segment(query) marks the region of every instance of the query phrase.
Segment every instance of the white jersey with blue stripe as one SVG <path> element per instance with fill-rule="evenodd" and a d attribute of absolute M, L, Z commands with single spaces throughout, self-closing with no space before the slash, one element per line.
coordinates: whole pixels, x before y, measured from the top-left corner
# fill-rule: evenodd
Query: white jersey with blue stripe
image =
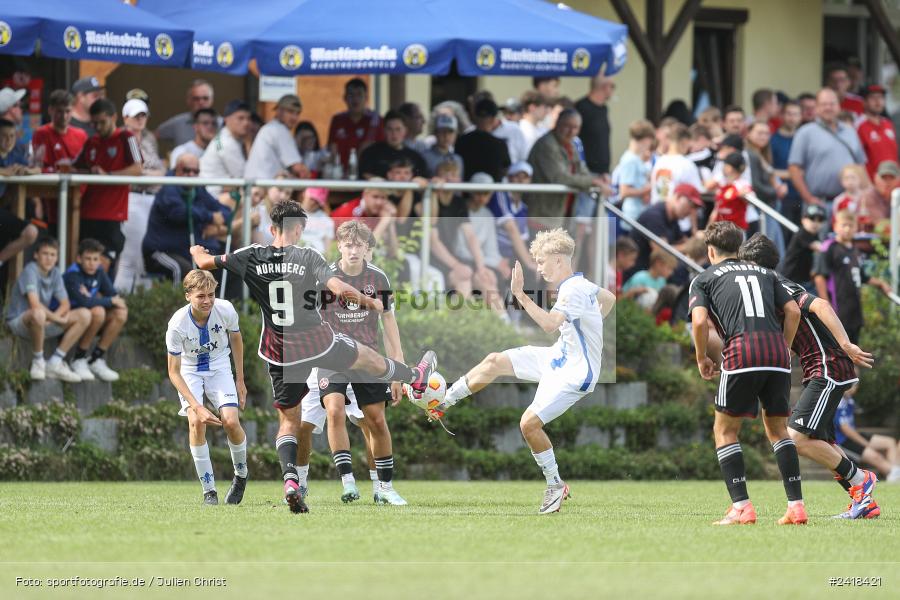
<path fill-rule="evenodd" d="M 560 337 L 554 345 L 556 354 L 551 364 L 553 369 L 561 369 L 567 378 L 579 379 L 565 382 L 577 386 L 580 391 L 592 391 L 599 377 L 603 344 L 603 318 L 597 297 L 600 287 L 586 279 L 581 272 L 575 273 L 560 284 L 556 302 L 551 310 L 562 313 L 566 319 L 560 327 Z"/>
<path fill-rule="evenodd" d="M 238 315 L 232 304 L 228 300 L 216 299 L 206 323 L 202 326 L 198 325 L 193 318 L 190 305 L 185 306 L 178 310 L 169 321 L 166 336 L 167 351 L 172 355 L 182 357 L 181 368 L 183 373 L 194 373 L 213 372 L 224 369 L 231 370 L 229 333 L 239 332 Z"/>

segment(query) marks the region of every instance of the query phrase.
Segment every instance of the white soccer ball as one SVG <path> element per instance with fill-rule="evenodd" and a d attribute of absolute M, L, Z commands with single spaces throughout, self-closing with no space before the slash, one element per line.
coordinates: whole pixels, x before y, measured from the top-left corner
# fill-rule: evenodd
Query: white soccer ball
<path fill-rule="evenodd" d="M 410 401 L 416 406 L 423 410 L 430 410 L 442 402 L 446 396 L 447 386 L 446 381 L 441 374 L 435 372 L 430 376 L 425 390 L 421 396 L 416 395 L 408 384 L 404 386 L 406 394 Z"/>

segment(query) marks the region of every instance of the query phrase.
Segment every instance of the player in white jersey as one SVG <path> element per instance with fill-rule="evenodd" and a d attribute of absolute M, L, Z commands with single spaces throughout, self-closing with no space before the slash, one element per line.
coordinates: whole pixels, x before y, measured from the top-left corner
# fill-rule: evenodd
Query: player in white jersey
<path fill-rule="evenodd" d="M 239 420 L 239 411 L 244 409 L 247 394 L 243 371 L 243 347 L 236 310 L 229 301 L 215 299 L 216 281 L 209 272 L 196 269 L 189 272 L 184 279 L 183 284 L 188 305 L 178 310 L 169 321 L 166 336 L 169 378 L 179 394 L 181 405 L 179 414 L 188 418 L 190 451 L 204 492 L 204 504 L 218 505 L 214 474 L 205 435 L 207 425 L 224 427 L 234 467 L 234 478 L 225 499 L 226 504 L 239 504 L 243 496 L 248 475 L 246 455 L 246 437 Z M 218 412 L 218 418 L 203 405 L 205 395 Z M 234 355 L 236 378 L 232 374 L 230 355 Z"/>
<path fill-rule="evenodd" d="M 575 247 L 573 239 L 562 228 L 538 233 L 530 248 L 540 274 L 548 283 L 557 288 L 557 300 L 551 310 L 545 311 L 524 292 L 522 268 L 517 260 L 512 275 L 511 290 L 515 298 L 533 320 L 547 333 L 558 330 L 561 336 L 552 347 L 525 346 L 491 354 L 451 386 L 444 400 L 436 409 L 440 413 L 464 398 L 482 389 L 500 376 L 515 376 L 522 380 L 539 382 L 533 402 L 525 411 L 520 421 L 520 429 L 546 479 L 547 486 L 539 514 L 558 512 L 570 489 L 560 478 L 552 445 L 542 427 L 562 414 L 584 396 L 592 392 L 600 375 L 603 319 L 613 309 L 616 296 L 584 278 L 581 273 L 573 273 L 572 263 Z"/>

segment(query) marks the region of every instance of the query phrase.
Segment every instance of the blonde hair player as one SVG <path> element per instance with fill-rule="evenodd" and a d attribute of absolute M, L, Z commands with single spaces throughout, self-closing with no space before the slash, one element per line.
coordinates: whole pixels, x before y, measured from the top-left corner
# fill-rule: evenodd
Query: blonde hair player
<path fill-rule="evenodd" d="M 187 305 L 178 310 L 169 321 L 166 336 L 169 378 L 179 394 L 181 409 L 179 414 L 188 418 L 190 450 L 203 491 L 205 504 L 216 505 L 218 500 L 213 469 L 205 436 L 207 425 L 222 426 L 226 434 L 234 468 L 234 478 L 225 499 L 226 504 L 239 504 L 242 500 L 248 476 L 246 453 L 246 437 L 239 420 L 239 411 L 245 407 L 247 392 L 244 382 L 242 338 L 239 329 L 237 312 L 229 301 L 215 298 L 216 281 L 210 272 L 194 269 L 185 276 L 183 283 Z M 218 412 L 218 418 L 203 405 L 205 394 Z M 236 378 L 232 374 L 229 354 L 234 356 Z"/>
<path fill-rule="evenodd" d="M 549 312 L 536 304 L 523 289 L 522 265 L 517 261 L 512 272 L 511 290 L 515 298 L 533 320 L 547 333 L 559 330 L 560 338 L 550 347 L 526 346 L 488 354 L 485 359 L 451 386 L 444 400 L 435 410 L 442 413 L 462 399 L 484 388 L 498 377 L 514 375 L 521 380 L 539 382 L 533 402 L 525 411 L 520 420 L 520 429 L 546 479 L 547 487 L 538 514 L 558 512 L 564 499 L 569 496 L 569 488 L 560 477 L 552 445 L 543 429 L 545 425 L 562 414 L 583 397 L 592 392 L 600 375 L 603 320 L 615 305 L 615 295 L 573 272 L 572 263 L 576 242 L 561 228 L 538 233 L 530 247 L 538 272 L 549 284 L 557 289 L 557 301 Z"/>

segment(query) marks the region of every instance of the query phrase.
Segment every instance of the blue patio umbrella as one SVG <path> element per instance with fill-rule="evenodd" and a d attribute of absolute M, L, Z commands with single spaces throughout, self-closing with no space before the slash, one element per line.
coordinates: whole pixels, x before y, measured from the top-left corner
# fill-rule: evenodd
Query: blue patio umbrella
<path fill-rule="evenodd" d="M 186 67 L 193 37 L 191 29 L 175 25 L 163 18 L 117 0 L 45 0 L 26 2 L 0 1 L 0 43 L 0 53 L 27 55 L 33 53 L 36 42 L 40 42 L 41 55 L 57 58 L 81 60 L 97 60 L 163 66 Z"/>

